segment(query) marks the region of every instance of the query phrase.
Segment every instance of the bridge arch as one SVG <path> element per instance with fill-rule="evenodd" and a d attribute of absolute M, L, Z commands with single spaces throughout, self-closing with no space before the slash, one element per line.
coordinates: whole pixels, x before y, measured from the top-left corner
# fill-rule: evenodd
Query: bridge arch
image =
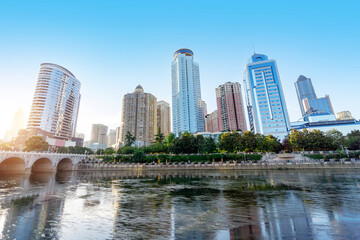
<path fill-rule="evenodd" d="M 57 165 L 57 171 L 69 171 L 73 170 L 73 161 L 69 158 L 64 158 L 60 160 Z"/>
<path fill-rule="evenodd" d="M 44 158 L 40 158 L 36 160 L 35 160 L 31 167 L 31 173 L 44 173 L 55 172 L 56 170 L 56 168 L 54 168 L 54 164 L 53 163 L 49 158 L 43 157 Z"/>
<path fill-rule="evenodd" d="M 0 162 L 0 173 L 2 174 L 6 173 L 17 174 L 25 174 L 26 172 L 26 165 L 25 161 L 21 158 L 17 157 L 11 157 L 6 159 L 5 159 Z"/>

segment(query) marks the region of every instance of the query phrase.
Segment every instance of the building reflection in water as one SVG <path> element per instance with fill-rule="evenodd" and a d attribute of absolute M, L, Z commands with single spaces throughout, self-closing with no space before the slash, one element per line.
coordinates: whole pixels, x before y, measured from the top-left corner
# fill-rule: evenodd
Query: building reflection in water
<path fill-rule="evenodd" d="M 352 239 L 360 238 L 360 209 L 357 203 L 360 199 L 357 173 L 336 171 L 244 171 L 202 172 L 81 172 L 76 173 L 68 172 L 53 174 L 35 174 L 24 176 L 0 176 L 0 239 L 37 239 L 41 238 L 56 239 L 137 239 L 263 239 L 286 238 L 307 239 L 311 238 L 328 239 L 337 239 L 341 237 Z"/>

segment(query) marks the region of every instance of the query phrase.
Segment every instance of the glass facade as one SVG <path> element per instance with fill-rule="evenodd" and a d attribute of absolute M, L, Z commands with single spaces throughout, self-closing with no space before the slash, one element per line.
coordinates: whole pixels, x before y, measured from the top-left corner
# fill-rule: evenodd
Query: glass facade
<path fill-rule="evenodd" d="M 247 106 L 250 128 L 255 133 L 260 133 L 266 135 L 270 134 L 282 140 L 286 137 L 290 128 L 290 123 L 284 96 L 281 85 L 280 79 L 275 60 L 268 60 L 267 56 L 260 54 L 254 54 L 246 68 L 244 81 L 246 86 L 246 92 Z"/>
<path fill-rule="evenodd" d="M 187 131 L 191 133 L 202 132 L 204 131 L 204 122 L 201 95 L 199 69 L 199 65 L 193 61 L 193 54 L 191 50 L 185 49 L 180 49 L 175 52 L 174 57 L 175 60 L 172 63 L 172 68 L 171 72 L 172 80 L 172 98 L 173 120 L 173 131 L 177 136 L 185 131 Z"/>
<path fill-rule="evenodd" d="M 329 113 L 334 114 L 334 112 L 328 95 L 322 98 L 317 98 L 315 91 L 313 87 L 311 79 L 306 77 L 302 75 L 300 75 L 298 79 L 295 83 L 295 86 L 300 107 L 301 111 L 303 117 L 309 114 L 324 113 Z"/>
<path fill-rule="evenodd" d="M 33 100 L 29 119 L 27 129 L 40 129 L 47 132 L 52 133 L 54 137 L 67 140 L 72 138 L 75 134 L 80 100 L 80 81 L 68 70 L 58 65 L 49 63 L 43 63 L 41 66 Z"/>
<path fill-rule="evenodd" d="M 317 98 L 310 78 L 306 78 L 305 76 L 301 75 L 300 75 L 298 79 L 295 83 L 295 86 L 299 103 L 302 114 L 302 116 L 304 116 L 306 112 L 304 108 L 303 101 L 304 99 L 313 100 Z"/>
<path fill-rule="evenodd" d="M 319 113 L 327 113 L 334 114 L 330 100 L 328 96 L 326 96 L 326 97 L 314 99 L 313 100 L 309 100 L 309 110 L 312 109 L 316 110 L 318 114 Z"/>

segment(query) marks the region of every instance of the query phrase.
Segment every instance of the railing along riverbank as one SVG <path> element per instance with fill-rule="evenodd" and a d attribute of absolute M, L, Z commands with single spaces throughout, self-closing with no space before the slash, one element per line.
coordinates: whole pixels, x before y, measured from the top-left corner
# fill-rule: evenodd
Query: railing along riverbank
<path fill-rule="evenodd" d="M 84 163 L 78 164 L 75 170 L 86 171 L 98 171 L 145 170 L 206 170 L 217 169 L 221 170 L 236 169 L 300 169 L 329 168 L 330 169 L 339 168 L 353 168 L 360 169 L 360 159 L 353 159 L 347 160 L 341 159 L 340 161 L 330 160 L 331 161 L 317 160 L 286 160 L 264 161 L 250 162 L 252 161 L 243 161 L 239 162 L 233 161 L 222 162 L 200 163 L 202 162 L 194 163 L 153 163 L 107 163 L 103 162 L 99 163 Z"/>

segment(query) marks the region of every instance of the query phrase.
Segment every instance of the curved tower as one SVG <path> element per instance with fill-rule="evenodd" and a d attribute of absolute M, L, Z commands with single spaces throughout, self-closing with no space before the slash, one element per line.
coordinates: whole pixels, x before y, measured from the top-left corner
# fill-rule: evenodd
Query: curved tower
<path fill-rule="evenodd" d="M 174 52 L 174 60 L 172 63 L 172 69 L 171 73 L 172 79 L 172 96 L 173 118 L 173 132 L 178 136 L 185 131 L 192 133 L 200 132 L 204 132 L 204 124 L 202 108 L 201 92 L 200 85 L 199 66 L 193 59 L 194 54 L 191 50 L 183 48 Z"/>
<path fill-rule="evenodd" d="M 42 63 L 39 74 L 34 96 L 27 128 L 31 130 L 40 130 L 50 133 L 53 137 L 66 140 L 71 138 L 75 135 L 80 99 L 80 81 L 68 70 L 58 65 L 50 63 Z"/>

